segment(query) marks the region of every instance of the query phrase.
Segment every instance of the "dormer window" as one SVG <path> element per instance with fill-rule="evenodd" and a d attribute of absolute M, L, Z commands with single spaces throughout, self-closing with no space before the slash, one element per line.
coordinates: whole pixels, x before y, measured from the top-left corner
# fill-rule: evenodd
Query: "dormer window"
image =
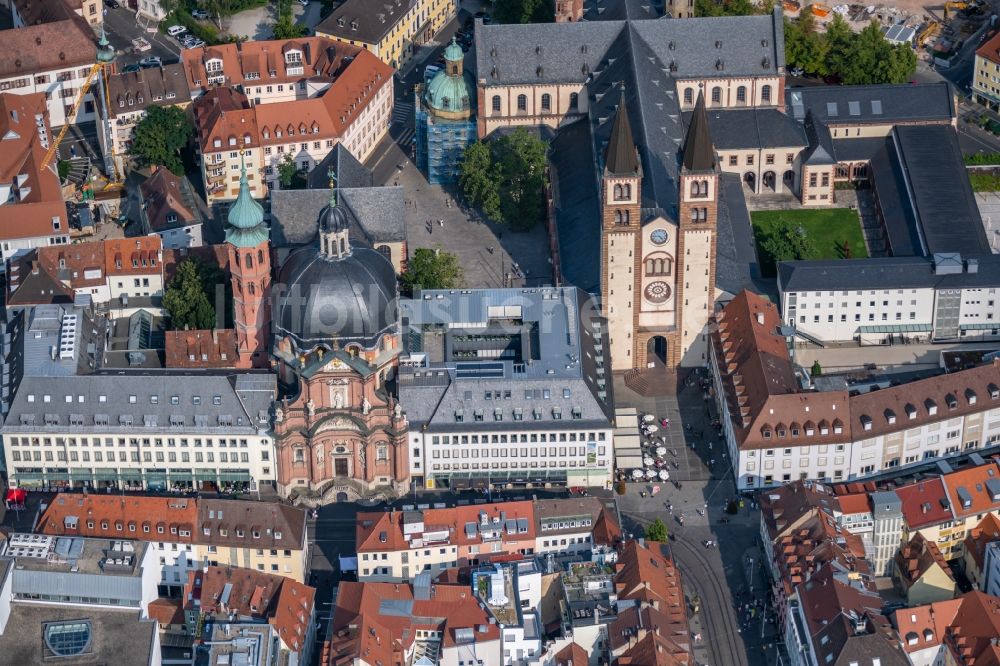
<path fill-rule="evenodd" d="M 223 64 L 221 59 L 211 59 L 206 62 L 206 70 L 209 74 L 216 73 L 221 73 L 223 69 Z"/>

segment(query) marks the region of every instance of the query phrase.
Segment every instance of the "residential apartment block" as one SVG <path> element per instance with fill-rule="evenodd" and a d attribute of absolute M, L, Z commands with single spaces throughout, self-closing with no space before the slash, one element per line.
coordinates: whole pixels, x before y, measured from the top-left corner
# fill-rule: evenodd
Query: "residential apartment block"
<path fill-rule="evenodd" d="M 356 538 L 359 580 L 386 581 L 407 580 L 418 573 L 427 571 L 436 576 L 447 568 L 476 566 L 502 560 L 511 555 L 530 556 L 537 554 L 575 555 L 601 545 L 612 546 L 620 539 L 621 533 L 614 507 L 596 498 L 575 498 L 564 500 L 520 501 L 441 508 L 359 514 Z"/>
<path fill-rule="evenodd" d="M 457 15 L 458 5 L 454 0 L 390 0 L 376 7 L 371 7 L 362 0 L 349 0 L 340 5 L 316 27 L 316 34 L 353 46 L 360 46 L 394 68 L 401 69 L 409 60 L 419 46 L 433 41 L 442 28 Z"/>
<path fill-rule="evenodd" d="M 40 534 L 56 536 L 122 539 L 147 547 L 159 565 L 156 583 L 163 594 L 178 594 L 187 580 L 188 573 L 211 566 L 242 567 L 260 572 L 279 575 L 301 583 L 305 582 L 309 572 L 309 542 L 305 510 L 278 503 L 201 498 L 80 494 L 61 493 L 49 503 L 38 520 L 35 530 Z"/>
<path fill-rule="evenodd" d="M 99 78 L 94 79 L 95 85 L 85 94 L 75 119 L 68 116 L 96 61 L 97 41 L 90 25 L 74 14 L 72 17 L 18 27 L 0 32 L 7 52 L 13 56 L 0 59 L 0 91 L 21 95 L 39 93 L 45 96 L 50 125 L 57 128 L 65 124 L 93 121 L 97 116 Z"/>
<path fill-rule="evenodd" d="M 782 323 L 776 307 L 757 295 L 744 291 L 714 316 L 711 367 L 724 432 L 739 489 L 771 486 L 797 479 L 849 481 L 882 471 L 988 447 L 1000 440 L 1000 365 L 992 363 L 873 391 L 864 386 L 833 385 L 831 390 L 811 390 L 808 376 L 797 371 L 789 356 L 787 339 L 779 329 Z"/>
<path fill-rule="evenodd" d="M 183 63 L 173 63 L 159 67 L 147 68 L 134 72 L 121 72 L 108 76 L 107 85 L 108 95 L 106 115 L 102 109 L 99 121 L 102 131 L 97 132 L 102 151 L 108 160 L 112 160 L 119 176 L 124 177 L 126 165 L 134 136 L 135 127 L 146 115 L 148 109 L 157 106 L 178 106 L 185 109 L 190 103 L 191 96 Z"/>
<path fill-rule="evenodd" d="M 973 71 L 972 92 L 974 97 L 977 102 L 995 111 L 1000 109 L 1000 35 L 996 35 L 980 46 L 976 51 Z"/>
<path fill-rule="evenodd" d="M 190 634 L 196 638 L 194 647 L 196 659 L 215 664 L 251 664 L 250 655 L 256 655 L 258 664 L 287 664 L 291 666 L 310 664 L 316 635 L 316 589 L 282 576 L 264 573 L 245 568 L 210 566 L 203 570 L 190 572 L 183 592 L 185 621 Z M 260 653 L 267 651 L 271 661 L 260 661 Z M 246 650 L 255 643 L 259 651 Z M 245 662 L 239 659 L 246 654 Z"/>
<path fill-rule="evenodd" d="M 553 569 L 542 559 L 518 555 L 487 564 L 471 565 L 469 583 L 456 583 L 451 573 L 436 578 L 432 572 L 420 573 L 410 582 L 342 582 L 333 614 L 333 628 L 320 663 L 331 665 L 349 660 L 364 664 L 430 659 L 446 666 L 460 666 L 470 660 L 498 666 L 587 665 L 607 664 L 642 666 L 668 666 L 691 663 L 692 640 L 687 623 L 686 603 L 680 577 L 666 544 L 629 540 L 606 560 L 579 559 Z"/>
<path fill-rule="evenodd" d="M 358 159 L 364 162 L 388 129 L 392 111 L 392 69 L 362 49 L 315 36 L 298 40 L 247 42 L 184 51 L 184 65 L 194 103 L 193 109 L 203 161 L 203 172 L 209 202 L 236 199 L 241 164 L 247 167 L 251 194 L 256 198 L 263 198 L 278 179 L 278 165 L 290 159 L 300 171 L 308 172 L 324 161 L 336 144 L 341 143 Z"/>
<path fill-rule="evenodd" d="M 610 484 L 613 455 L 610 369 L 606 350 L 605 323 L 586 294 L 572 287 L 513 290 L 424 290 L 414 299 L 401 301 L 404 355 L 400 359 L 400 400 L 409 421 L 411 476 L 424 487 L 476 488 L 515 486 L 589 486 Z"/>
<path fill-rule="evenodd" d="M 41 166 L 53 139 L 45 98 L 42 93 L 16 94 L 0 93 L 0 259 L 6 261 L 20 253 L 33 248 L 68 244 L 70 239 L 67 209 L 63 200 L 57 173 Z"/>

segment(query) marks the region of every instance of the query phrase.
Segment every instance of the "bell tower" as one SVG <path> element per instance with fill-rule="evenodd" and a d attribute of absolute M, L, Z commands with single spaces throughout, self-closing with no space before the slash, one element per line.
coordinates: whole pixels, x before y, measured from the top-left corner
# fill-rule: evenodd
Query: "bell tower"
<path fill-rule="evenodd" d="M 605 154 L 601 196 L 602 220 L 602 256 L 601 293 L 602 311 L 608 322 L 612 367 L 614 371 L 622 372 L 633 368 L 636 360 L 633 353 L 634 334 L 637 323 L 639 278 L 635 266 L 640 254 L 641 196 L 642 168 L 630 125 L 623 88 Z"/>
<path fill-rule="evenodd" d="M 238 360 L 237 368 L 265 367 L 269 365 L 268 349 L 270 330 L 269 295 L 271 283 L 271 265 L 268 229 L 264 223 L 263 207 L 251 197 L 245 166 L 241 159 L 240 191 L 228 214 L 226 232 L 226 245 L 228 252 L 234 304 L 234 323 L 236 331 Z"/>
<path fill-rule="evenodd" d="M 716 245 L 719 190 L 719 170 L 715 152 L 710 136 L 704 96 L 700 93 L 691 118 L 681 156 L 679 181 L 678 236 L 677 260 L 678 344 L 673 346 L 670 364 L 695 367 L 707 361 L 707 324 L 714 307 L 715 296 Z"/>

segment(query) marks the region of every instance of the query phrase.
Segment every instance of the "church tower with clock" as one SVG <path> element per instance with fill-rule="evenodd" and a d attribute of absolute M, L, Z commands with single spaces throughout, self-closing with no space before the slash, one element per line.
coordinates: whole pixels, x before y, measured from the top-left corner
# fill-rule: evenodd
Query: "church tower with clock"
<path fill-rule="evenodd" d="M 703 98 L 698 101 L 680 157 L 679 202 L 676 221 L 660 213 L 645 214 L 641 206 L 643 171 L 634 141 L 623 91 L 605 153 L 602 181 L 602 262 L 601 285 L 602 311 L 608 322 L 612 367 L 616 372 L 658 370 L 705 364 L 706 355 L 706 328 L 715 295 L 715 241 L 718 183 L 715 153 L 709 135 Z"/>

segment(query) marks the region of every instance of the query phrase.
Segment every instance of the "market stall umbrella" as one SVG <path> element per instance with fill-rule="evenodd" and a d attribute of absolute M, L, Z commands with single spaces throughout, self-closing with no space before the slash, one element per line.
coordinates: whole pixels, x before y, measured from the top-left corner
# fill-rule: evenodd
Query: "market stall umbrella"
<path fill-rule="evenodd" d="M 653 422 L 655 418 L 653 414 L 647 414 L 642 417 L 642 422 L 645 423 L 649 423 Z"/>
<path fill-rule="evenodd" d="M 632 474 L 633 478 L 642 478 L 643 474 L 642 470 L 637 469 L 633 469 Z"/>
<path fill-rule="evenodd" d="M 661 446 L 656 448 L 656 455 L 661 456 L 665 455 L 667 453 L 667 449 L 666 448 Z"/>
<path fill-rule="evenodd" d="M 645 430 L 649 433 L 654 433 L 658 431 L 658 427 L 655 425 L 647 425 L 646 427 L 645 425 Z"/>
<path fill-rule="evenodd" d="M 651 466 L 654 462 L 652 458 L 647 456 L 643 458 L 643 464 L 646 466 Z"/>
<path fill-rule="evenodd" d="M 656 478 L 658 474 L 656 470 L 647 470 L 646 473 L 646 477 L 651 479 Z"/>
<path fill-rule="evenodd" d="M 664 469 L 659 471 L 658 475 L 661 481 L 668 481 L 670 477 L 669 473 L 668 471 Z"/>

